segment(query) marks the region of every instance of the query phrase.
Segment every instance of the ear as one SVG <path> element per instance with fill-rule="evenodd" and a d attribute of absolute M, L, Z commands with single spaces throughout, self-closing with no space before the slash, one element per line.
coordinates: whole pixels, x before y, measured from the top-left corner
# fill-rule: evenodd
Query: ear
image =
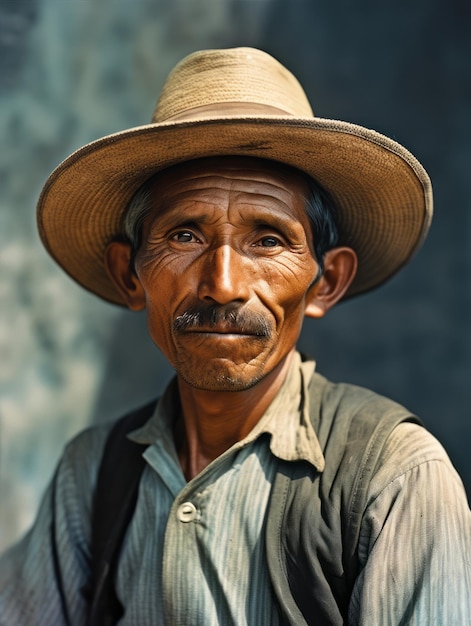
<path fill-rule="evenodd" d="M 114 241 L 108 244 L 105 253 L 105 264 L 107 272 L 114 285 L 125 301 L 129 309 L 136 311 L 144 309 L 146 305 L 146 301 L 145 292 L 138 277 L 131 267 L 131 245 L 124 242 Z"/>
<path fill-rule="evenodd" d="M 340 247 L 329 250 L 324 257 L 324 271 L 321 277 L 309 290 L 306 299 L 306 303 L 305 316 L 313 318 L 321 318 L 341 299 L 347 290 L 354 278 L 357 270 L 358 263 L 356 254 L 353 249 L 346 247 Z"/>

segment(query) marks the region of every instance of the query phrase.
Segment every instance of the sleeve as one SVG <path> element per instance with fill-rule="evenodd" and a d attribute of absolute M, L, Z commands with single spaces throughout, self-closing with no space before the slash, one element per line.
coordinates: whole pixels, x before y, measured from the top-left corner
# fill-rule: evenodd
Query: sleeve
<path fill-rule="evenodd" d="M 0 626 L 72 626 L 86 623 L 87 605 L 84 590 L 88 583 L 90 571 L 89 545 L 91 504 L 98 466 L 107 432 L 105 427 L 101 426 L 83 432 L 67 446 L 57 468 L 54 476 L 44 496 L 34 525 L 21 541 L 6 552 L 0 560 Z"/>
<path fill-rule="evenodd" d="M 381 467 L 370 485 L 368 503 L 362 522 L 358 551 L 361 569 L 351 597 L 349 619 L 350 626 L 390 625 L 427 626 L 432 624 L 452 626 L 471 624 L 471 515 L 463 485 L 442 447 L 434 437 L 424 429 L 414 424 L 402 424 L 394 430 L 384 449 Z"/>

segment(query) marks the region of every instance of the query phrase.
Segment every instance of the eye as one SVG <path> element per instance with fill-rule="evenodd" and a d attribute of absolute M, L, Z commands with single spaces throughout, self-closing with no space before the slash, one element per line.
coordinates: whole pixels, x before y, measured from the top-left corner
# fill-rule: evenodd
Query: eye
<path fill-rule="evenodd" d="M 170 239 L 176 242 L 181 243 L 189 243 L 199 241 L 195 235 L 190 231 L 186 230 L 182 230 L 173 233 L 170 237 Z"/>
<path fill-rule="evenodd" d="M 272 248 L 281 245 L 281 243 L 280 239 L 274 236 L 265 236 L 259 240 L 259 245 L 263 246 L 261 247 L 265 247 Z"/>

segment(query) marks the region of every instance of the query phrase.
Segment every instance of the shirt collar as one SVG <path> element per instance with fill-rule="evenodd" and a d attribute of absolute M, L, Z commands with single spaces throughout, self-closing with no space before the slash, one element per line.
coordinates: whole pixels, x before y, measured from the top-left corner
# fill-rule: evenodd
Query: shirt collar
<path fill-rule="evenodd" d="M 309 410 L 309 386 L 315 367 L 315 362 L 311 360 L 302 360 L 299 352 L 294 352 L 291 363 L 284 382 L 278 393 L 259 422 L 246 439 L 252 441 L 264 432 L 271 435 L 270 446 L 271 452 L 281 460 L 290 461 L 304 460 L 310 463 L 319 471 L 323 471 L 325 464 L 324 457 L 317 437 L 311 422 Z"/>
<path fill-rule="evenodd" d="M 287 461 L 307 461 L 319 471 L 324 471 L 325 460 L 316 434 L 312 426 L 309 411 L 309 386 L 315 367 L 314 360 L 302 360 L 299 352 L 294 352 L 287 375 L 278 393 L 258 423 L 244 439 L 236 444 L 237 449 L 249 444 L 265 433 L 270 435 L 270 450 L 277 458 Z M 129 439 L 138 443 L 150 445 L 160 439 L 165 440 L 166 447 L 174 447 L 171 424 L 179 404 L 177 383 L 175 377 L 167 387 L 150 419 L 141 427 L 128 435 Z"/>

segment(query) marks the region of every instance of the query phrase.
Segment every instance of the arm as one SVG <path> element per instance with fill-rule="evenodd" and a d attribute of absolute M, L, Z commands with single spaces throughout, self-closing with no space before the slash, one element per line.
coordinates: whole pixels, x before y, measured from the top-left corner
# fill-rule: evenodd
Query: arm
<path fill-rule="evenodd" d="M 471 514 L 461 481 L 440 444 L 421 427 L 410 424 L 403 424 L 395 429 L 385 447 L 380 468 L 370 486 L 368 504 L 363 517 L 358 550 L 361 570 L 351 598 L 349 624 L 365 626 L 373 624 L 390 625 L 406 624 L 411 626 L 456 625 L 471 624 Z"/>
<path fill-rule="evenodd" d="M 90 516 L 93 491 L 97 469 L 106 432 L 104 427 L 85 431 L 68 445 L 44 497 L 35 523 L 29 533 L 0 559 L 0 626 L 40 626 L 84 624 L 87 607 L 86 601 L 81 590 L 87 583 L 89 576 L 89 558 Z"/>

